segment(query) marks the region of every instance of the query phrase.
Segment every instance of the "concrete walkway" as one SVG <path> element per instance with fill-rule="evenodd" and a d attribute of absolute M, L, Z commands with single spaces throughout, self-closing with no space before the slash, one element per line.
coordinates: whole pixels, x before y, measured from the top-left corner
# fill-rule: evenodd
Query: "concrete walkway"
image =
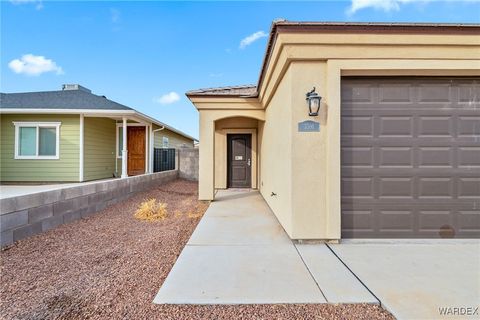
<path fill-rule="evenodd" d="M 219 192 L 195 230 L 154 300 L 155 303 L 182 304 L 262 304 L 285 303 L 378 303 L 374 296 L 366 289 L 325 245 L 294 245 L 257 191 L 237 190 L 224 190 Z"/>

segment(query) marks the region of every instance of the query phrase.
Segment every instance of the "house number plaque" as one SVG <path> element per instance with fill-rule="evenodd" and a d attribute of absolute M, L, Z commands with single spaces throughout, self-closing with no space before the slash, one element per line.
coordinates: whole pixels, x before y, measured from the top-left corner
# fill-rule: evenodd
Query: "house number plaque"
<path fill-rule="evenodd" d="M 235 160 L 241 160 L 239 161 L 243 160 L 243 156 L 235 156 Z"/>
<path fill-rule="evenodd" d="M 298 132 L 319 132 L 320 130 L 320 126 L 319 122 L 312 121 L 310 120 L 306 120 L 308 121 L 299 122 L 298 125 Z"/>

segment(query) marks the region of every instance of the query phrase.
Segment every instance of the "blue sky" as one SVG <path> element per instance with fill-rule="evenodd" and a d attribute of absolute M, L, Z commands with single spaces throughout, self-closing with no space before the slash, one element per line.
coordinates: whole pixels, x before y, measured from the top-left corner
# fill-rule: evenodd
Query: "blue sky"
<path fill-rule="evenodd" d="M 205 2 L 168 2 L 152 1 L 138 2 L 98 1 L 69 2 L 27 0 L 1 1 L 1 76 L 0 91 L 7 92 L 58 90 L 63 83 L 79 83 L 99 94 L 143 112 L 198 138 L 198 113 L 183 93 L 189 90 L 206 87 L 257 83 L 271 21 L 278 18 L 303 21 L 355 21 L 480 23 L 480 2 L 473 0 L 464 1 L 406 0 L 370 0 L 287 2 L 252 2 L 215 1 Z"/>

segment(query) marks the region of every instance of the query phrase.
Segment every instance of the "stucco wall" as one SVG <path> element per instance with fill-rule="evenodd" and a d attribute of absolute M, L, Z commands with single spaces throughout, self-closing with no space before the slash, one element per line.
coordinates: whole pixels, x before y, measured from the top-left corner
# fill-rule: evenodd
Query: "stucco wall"
<path fill-rule="evenodd" d="M 260 190 L 264 198 L 281 223 L 291 238 L 293 236 L 292 213 L 292 125 L 292 109 L 288 107 L 291 103 L 292 99 L 292 75 L 290 69 L 280 83 L 277 93 L 270 102 L 265 113 L 265 122 L 262 127 L 261 134 L 261 147 L 260 152 L 261 156 L 260 173 Z M 272 192 L 276 194 L 272 196 Z"/>
<path fill-rule="evenodd" d="M 0 181 L 5 182 L 69 182 L 78 181 L 79 177 L 79 131 L 80 119 L 78 115 L 28 115 L 2 114 L 1 116 L 0 167 Z M 15 129 L 13 121 L 30 121 L 61 122 L 60 131 L 59 159 L 36 159 L 32 160 L 20 159 L 14 159 L 15 133 Z"/>
<path fill-rule="evenodd" d="M 219 120 L 234 117 L 245 117 L 263 121 L 265 120 L 265 114 L 264 110 L 257 108 L 259 104 L 249 104 L 248 100 L 243 99 L 240 105 L 244 105 L 243 100 L 246 100 L 245 104 L 250 106 L 252 108 L 245 110 L 240 109 L 228 110 L 224 109 L 218 110 L 207 110 L 199 112 L 200 122 L 200 141 L 207 141 L 206 143 L 202 143 L 199 149 L 199 200 L 214 200 L 215 180 L 215 122 Z"/>
<path fill-rule="evenodd" d="M 325 186 L 327 172 L 326 167 L 326 147 L 327 131 L 325 127 L 327 123 L 327 115 L 326 108 L 322 108 L 319 116 L 314 117 L 308 116 L 305 93 L 311 90 L 314 84 L 318 93 L 324 98 L 326 94 L 326 62 L 292 62 L 289 69 L 295 84 L 291 88 L 292 95 L 291 108 L 292 162 L 292 234 L 293 238 L 309 239 L 318 237 L 319 234 L 325 234 L 327 227 L 326 199 L 327 193 Z M 320 132 L 298 132 L 298 123 L 306 120 L 312 120 L 320 123 Z"/>
<path fill-rule="evenodd" d="M 278 34 L 262 80 L 258 98 L 190 97 L 200 112 L 200 199 L 213 199 L 214 180 L 218 184 L 215 158 L 225 150 L 216 142 L 214 121 L 227 115 L 236 116 L 255 114 L 260 117 L 263 110 L 265 121 L 258 124 L 259 162 L 259 181 L 261 193 L 289 235 L 296 239 L 341 239 L 340 186 L 340 151 L 341 77 L 345 75 L 420 76 L 480 76 L 480 45 L 477 35 L 389 33 L 374 34 L 348 33 L 290 33 Z M 318 117 L 309 117 L 305 100 L 305 93 L 311 90 L 314 85 L 322 98 L 322 111 Z M 306 133 L 297 132 L 298 121 L 311 120 L 320 122 L 320 132 Z M 278 195 L 271 196 L 272 191 Z"/>

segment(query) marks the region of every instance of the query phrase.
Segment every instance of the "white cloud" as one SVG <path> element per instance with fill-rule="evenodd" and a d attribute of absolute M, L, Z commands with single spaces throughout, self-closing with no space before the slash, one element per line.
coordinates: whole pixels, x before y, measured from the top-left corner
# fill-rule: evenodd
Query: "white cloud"
<path fill-rule="evenodd" d="M 25 54 L 19 59 L 15 59 L 9 62 L 8 67 L 14 72 L 18 74 L 25 74 L 31 76 L 37 76 L 43 73 L 48 72 L 54 72 L 59 75 L 64 73 L 61 67 L 56 64 L 53 60 L 45 58 L 44 56 L 38 56 L 31 54 Z"/>
<path fill-rule="evenodd" d="M 10 0 L 11 3 L 15 5 L 30 4 L 35 4 L 35 8 L 38 10 L 40 10 L 43 8 L 43 4 L 42 0 Z"/>
<path fill-rule="evenodd" d="M 165 94 L 158 98 L 154 99 L 155 102 L 162 104 L 171 104 L 176 102 L 180 100 L 180 97 L 178 93 L 172 91 L 172 92 Z"/>
<path fill-rule="evenodd" d="M 371 7 L 375 9 L 380 9 L 386 11 L 399 10 L 399 2 L 402 0 L 352 0 L 351 4 L 347 11 L 348 14 L 353 14 L 357 11 L 363 9 Z"/>
<path fill-rule="evenodd" d="M 269 36 L 263 31 L 258 31 L 248 36 L 241 40 L 239 47 L 241 49 L 243 49 L 257 40 L 261 38 Z"/>
<path fill-rule="evenodd" d="M 210 72 L 209 77 L 215 78 L 218 78 L 223 76 L 223 73 L 211 73 Z"/>
<path fill-rule="evenodd" d="M 441 0 L 351 0 L 351 5 L 347 10 L 347 14 L 351 15 L 360 10 L 368 8 L 373 8 L 377 10 L 382 10 L 386 12 L 392 11 L 396 11 L 400 10 L 400 5 L 408 3 L 424 3 L 431 2 L 435 1 L 440 2 Z M 480 0 L 442 0 L 444 1 L 472 2 L 479 2 Z"/>
<path fill-rule="evenodd" d="M 114 8 L 112 8 L 110 9 L 111 19 L 112 23 L 116 23 L 119 22 L 120 18 L 120 11 Z"/>

